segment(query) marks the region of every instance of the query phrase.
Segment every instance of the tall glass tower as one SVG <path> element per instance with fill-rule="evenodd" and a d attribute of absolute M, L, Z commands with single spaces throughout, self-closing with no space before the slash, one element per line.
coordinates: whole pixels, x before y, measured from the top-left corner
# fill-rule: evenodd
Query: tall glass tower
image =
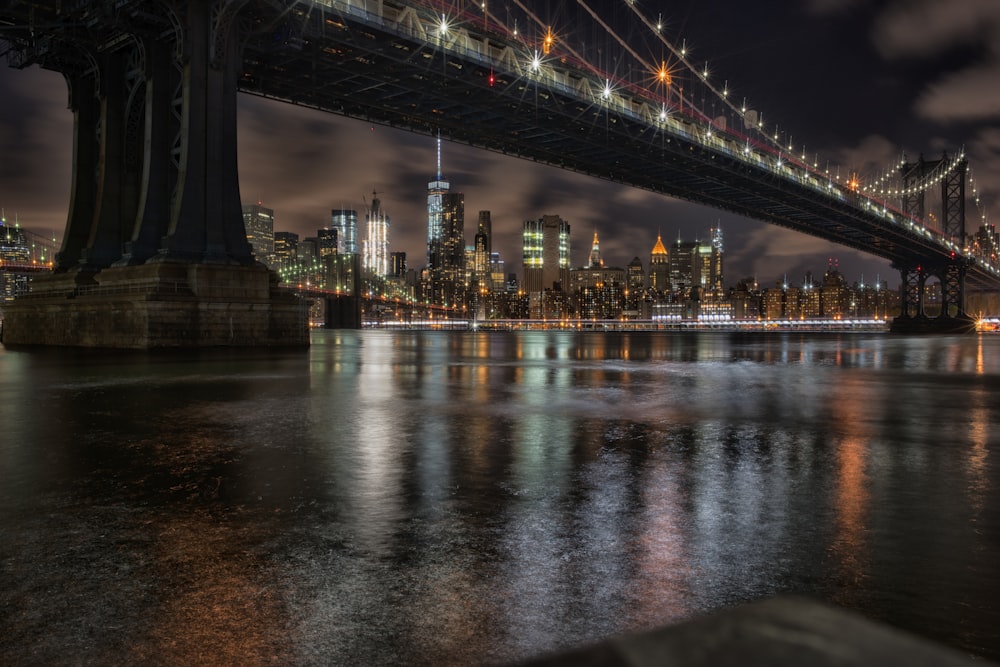
<path fill-rule="evenodd" d="M 333 209 L 331 212 L 331 229 L 337 229 L 338 247 L 338 254 L 342 255 L 347 254 L 358 254 L 358 215 L 356 210 L 340 209 Z"/>
<path fill-rule="evenodd" d="M 464 194 L 450 192 L 450 183 L 441 177 L 441 140 L 439 135 L 437 141 L 437 168 L 436 179 L 428 183 L 427 207 L 428 213 L 427 264 L 428 283 L 425 287 L 425 297 L 434 303 L 454 306 L 464 299 L 465 284 Z"/>
<path fill-rule="evenodd" d="M 444 206 L 444 196 L 450 191 L 450 183 L 442 178 L 441 169 L 441 141 L 439 133 L 437 140 L 437 165 L 436 178 L 428 183 L 427 190 L 427 206 L 428 216 L 427 239 L 427 265 L 429 270 L 433 271 L 435 267 L 439 267 L 441 262 Z"/>

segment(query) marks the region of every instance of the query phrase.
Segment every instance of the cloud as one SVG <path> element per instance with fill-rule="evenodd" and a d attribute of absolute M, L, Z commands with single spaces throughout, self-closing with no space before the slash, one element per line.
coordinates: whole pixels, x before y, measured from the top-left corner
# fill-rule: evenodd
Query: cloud
<path fill-rule="evenodd" d="M 835 163 L 842 165 L 844 170 L 857 175 L 863 184 L 870 183 L 895 167 L 900 160 L 902 148 L 885 137 L 878 135 L 867 135 L 855 146 L 845 147 L 831 153 Z M 846 177 L 848 173 L 841 173 Z"/>
<path fill-rule="evenodd" d="M 886 9 L 876 20 L 873 31 L 873 39 L 876 47 L 885 58 L 918 57 L 928 57 L 944 52 L 958 45 L 979 44 L 989 44 L 995 37 L 1000 26 L 1000 4 L 994 0 L 951 0 L 944 2 L 937 0 L 898 0 Z"/>
<path fill-rule="evenodd" d="M 954 0 L 947 2 L 932 0 L 900 0 L 886 9 L 875 21 L 872 37 L 876 48 L 887 59 L 908 59 L 928 60 L 936 57 L 942 60 L 934 70 L 941 72 L 925 84 L 916 102 L 915 111 L 923 118 L 940 123 L 977 121 L 1000 118 L 1000 44 L 1000 3 L 995 0 Z M 969 57 L 960 65 L 948 66 L 946 56 L 959 49 L 978 51 L 978 55 Z"/>
<path fill-rule="evenodd" d="M 982 65 L 950 74 L 928 85 L 917 100 L 916 110 L 922 117 L 939 122 L 967 122 L 1000 118 L 1000 56 Z"/>
<path fill-rule="evenodd" d="M 1000 183 L 1000 127 L 983 128 L 971 143 L 968 153 L 971 172 L 971 179 L 976 188 L 976 195 L 979 199 L 979 205 L 985 210 L 995 212 L 1000 206 L 1000 191 L 995 187 L 989 187 Z M 980 215 L 980 211 L 969 211 L 968 215 Z"/>

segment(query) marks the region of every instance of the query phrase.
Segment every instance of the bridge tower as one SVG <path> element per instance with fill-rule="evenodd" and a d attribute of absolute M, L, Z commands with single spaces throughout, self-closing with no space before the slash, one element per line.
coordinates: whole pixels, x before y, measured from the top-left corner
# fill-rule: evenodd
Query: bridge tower
<path fill-rule="evenodd" d="M 236 100 L 242 44 L 247 34 L 239 13 L 247 0 L 122 2 L 88 1 L 31 6 L 24 15 L 24 31 L 10 30 L 8 64 L 17 67 L 36 65 L 64 74 L 75 125 L 71 195 L 63 243 L 52 274 L 35 280 L 30 294 L 7 307 L 2 339 L 7 344 L 135 348 L 235 345 L 308 345 L 308 315 L 301 301 L 276 289 L 277 277 L 254 258 L 244 228 L 238 182 L 236 143 Z"/>
<path fill-rule="evenodd" d="M 970 331 L 975 324 L 965 311 L 965 279 L 968 260 L 953 252 L 951 258 L 934 264 L 919 261 L 897 262 L 893 265 L 901 274 L 901 314 L 891 325 L 891 331 L 904 333 L 937 332 L 945 333 Z M 924 183 L 938 171 L 941 175 L 941 234 L 960 248 L 966 247 L 965 214 L 965 185 L 968 168 L 967 160 L 962 157 L 949 169 L 951 161 L 945 153 L 940 160 L 927 161 L 921 156 L 915 163 L 904 162 L 899 169 L 903 187 L 902 206 L 904 213 L 917 219 L 923 220 L 926 212 Z M 931 276 L 939 279 L 941 291 L 941 311 L 939 317 L 929 318 L 925 311 L 926 283 Z"/>

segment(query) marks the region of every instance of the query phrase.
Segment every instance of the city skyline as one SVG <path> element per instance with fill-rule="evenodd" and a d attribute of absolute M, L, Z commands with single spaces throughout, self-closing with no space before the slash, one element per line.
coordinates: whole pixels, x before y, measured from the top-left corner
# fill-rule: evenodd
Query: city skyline
<path fill-rule="evenodd" d="M 718 25 L 710 8 L 675 2 L 664 15 L 669 33 L 685 40 L 736 91 L 794 136 L 803 137 L 808 150 L 860 174 L 893 164 L 903 149 L 911 156 L 965 146 L 987 205 L 995 201 L 1000 174 L 1000 94 L 991 86 L 974 84 L 1000 75 L 1000 52 L 984 33 L 1000 30 L 1000 8 L 987 0 L 962 0 L 946 11 L 927 3 L 814 0 L 808 3 L 776 2 L 764 8 L 726 7 L 731 20 Z M 600 232 L 606 260 L 622 267 L 637 255 L 645 264 L 658 232 L 668 245 L 679 236 L 693 240 L 720 226 L 727 235 L 727 282 L 754 275 L 764 284 L 821 267 L 834 256 L 846 275 L 880 276 L 895 286 L 899 277 L 884 260 L 728 213 L 444 141 L 441 176 L 463 194 L 470 219 L 480 210 L 492 211 L 494 248 L 502 251 L 509 272 L 520 274 L 519 237 L 524 221 L 557 214 L 578 230 L 571 264 L 585 264 L 589 233 Z M 328 224 L 331 208 L 364 209 L 362 197 L 376 189 L 393 219 L 389 240 L 390 250 L 407 252 L 409 268 L 420 269 L 426 252 L 426 183 L 434 177 L 434 139 L 245 95 L 239 98 L 239 156 L 243 202 L 260 201 L 276 211 L 275 228 L 310 236 Z M 35 69 L 19 73 L 5 68 L 0 74 L 2 132 L 0 138 L 6 160 L 0 168 L 0 204 L 30 228 L 60 235 L 68 204 L 72 121 L 61 76 Z M 971 233 L 977 225 L 975 209 L 969 209 L 967 228 Z M 742 28 L 751 24 L 757 33 L 749 37 Z M 794 53 L 796 58 L 776 58 L 775 54 Z M 472 245 L 470 225 L 464 243 Z"/>

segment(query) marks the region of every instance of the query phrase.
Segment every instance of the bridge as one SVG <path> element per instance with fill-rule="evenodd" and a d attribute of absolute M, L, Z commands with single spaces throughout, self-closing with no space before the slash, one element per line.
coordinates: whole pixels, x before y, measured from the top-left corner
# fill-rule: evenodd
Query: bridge
<path fill-rule="evenodd" d="M 273 280 L 253 259 L 242 224 L 236 164 L 236 95 L 240 91 L 461 142 L 718 208 L 818 237 L 887 259 L 900 271 L 903 311 L 893 327 L 906 331 L 967 329 L 966 289 L 1000 287 L 1000 264 L 993 244 L 973 243 L 966 229 L 968 162 L 961 150 L 930 160 L 902 160 L 879 178 L 837 177 L 764 125 L 761 115 L 731 100 L 729 91 L 696 66 L 634 2 L 623 3 L 665 57 L 652 62 L 593 9 L 598 3 L 576 0 L 584 16 L 602 29 L 619 56 L 616 72 L 605 72 L 581 47 L 557 34 L 521 0 L 499 18 L 485 2 L 428 0 L 211 1 L 203 3 L 79 0 L 68 2 L 14 1 L 0 9 L 0 34 L 10 66 L 39 66 L 64 73 L 75 119 L 74 172 L 66 233 L 52 275 L 8 313 L 4 342 L 79 344 L 27 332 L 65 328 L 66 310 L 86 332 L 84 344 L 175 345 L 193 337 L 203 344 L 303 344 L 303 309 L 271 289 Z M 923 313 L 926 282 L 941 281 L 942 316 L 930 321 Z M 103 326 L 110 314 L 144 330 L 121 342 Z M 102 298 L 132 289 L 142 298 L 125 305 Z M 940 198 L 940 211 L 928 211 L 927 197 Z M 164 301 L 163 285 L 182 286 Z M 234 329 L 257 331 L 247 338 L 233 337 Z M 165 316 L 164 303 L 186 314 Z"/>

